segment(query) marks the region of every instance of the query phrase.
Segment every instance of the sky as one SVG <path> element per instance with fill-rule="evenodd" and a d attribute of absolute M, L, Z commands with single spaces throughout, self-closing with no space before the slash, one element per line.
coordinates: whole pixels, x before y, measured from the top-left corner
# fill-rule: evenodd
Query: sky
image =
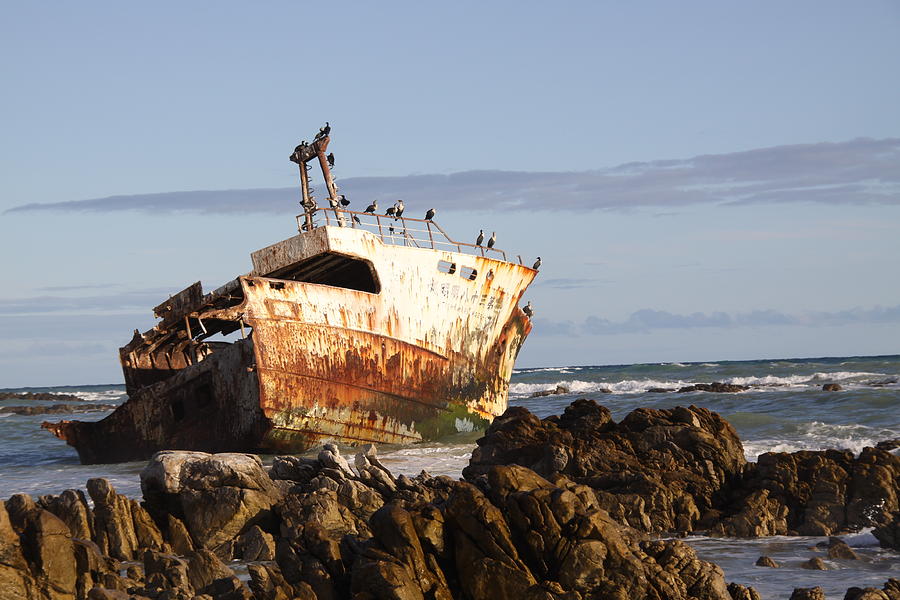
<path fill-rule="evenodd" d="M 0 291 L 0 388 L 121 382 L 117 350 L 138 329 L 153 327 L 152 306 L 198 279 L 208 291 L 250 269 L 249 252 L 296 233 L 297 170 L 287 159 L 294 146 L 330 121 L 338 182 L 355 207 L 403 197 L 410 217 L 436 207 L 437 221 L 455 238 L 472 241 L 480 228 L 497 232 L 499 246 L 528 260 L 542 256 L 541 275 L 525 296 L 535 305 L 534 330 L 518 358 L 521 367 L 888 354 L 900 353 L 900 4 L 894 2 L 505 2 L 155 3 L 87 2 L 77 3 L 0 3 L 0 123 L 0 245 L 5 276 Z"/>

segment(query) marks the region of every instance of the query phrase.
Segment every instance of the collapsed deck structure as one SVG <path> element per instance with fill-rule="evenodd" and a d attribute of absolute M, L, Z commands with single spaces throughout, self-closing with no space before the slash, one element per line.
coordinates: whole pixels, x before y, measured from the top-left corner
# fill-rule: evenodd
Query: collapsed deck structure
<path fill-rule="evenodd" d="M 342 210 L 326 156 L 330 132 L 322 130 L 313 143 L 299 145 L 290 158 L 300 166 L 304 213 L 297 218 L 299 234 L 251 254 L 253 270 L 206 294 L 198 281 L 154 308 L 159 323 L 147 332 L 135 331 L 133 339 L 119 351 L 129 399 L 114 412 L 98 422 L 64 421 L 43 426 L 76 448 L 83 464 L 143 459 L 160 450 L 300 452 L 328 439 L 349 443 L 410 443 L 478 427 L 505 411 L 513 363 L 532 325 L 518 304 L 537 271 L 507 259 L 505 251 L 453 241 L 434 221 Z M 329 209 L 317 207 L 309 186 L 309 161 L 319 161 L 329 194 Z M 235 341 L 215 341 L 231 334 Z"/>

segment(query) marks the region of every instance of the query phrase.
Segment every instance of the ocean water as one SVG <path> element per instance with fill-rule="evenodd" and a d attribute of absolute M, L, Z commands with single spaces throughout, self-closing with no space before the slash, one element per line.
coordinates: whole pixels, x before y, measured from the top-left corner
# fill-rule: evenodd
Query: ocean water
<path fill-rule="evenodd" d="M 900 438 L 900 356 L 863 357 L 559 367 L 516 370 L 511 381 L 510 404 L 524 406 L 541 417 L 560 413 L 573 399 L 589 397 L 608 407 L 617 421 L 637 407 L 663 408 L 694 404 L 719 412 L 735 426 L 742 440 L 747 460 L 754 461 L 760 452 L 844 448 L 857 452 L 882 440 Z M 825 553 L 814 545 L 824 538 L 775 537 L 752 540 L 686 538 L 704 558 L 723 567 L 727 580 L 754 586 L 766 599 L 788 599 L 794 587 L 823 586 L 829 598 L 841 598 L 849 586 L 880 586 L 890 577 L 900 577 L 900 554 L 881 549 L 869 531 L 843 537 L 863 557 L 860 561 L 827 560 L 828 572 L 801 570 L 800 563 Z M 69 418 L 91 420 L 103 418 L 107 410 L 68 415 L 42 415 L 28 416 L 0 413 L 0 499 L 21 491 L 35 495 L 59 492 L 70 487 L 83 487 L 89 477 L 108 477 L 121 493 L 140 497 L 139 474 L 144 462 L 81 466 L 74 450 L 39 427 L 42 421 Z M 414 475 L 424 469 L 434 475 L 459 476 L 480 433 L 472 431 L 437 442 L 379 449 L 384 462 L 393 472 Z M 12 389 L 1 391 L 40 391 L 78 395 L 88 410 L 91 404 L 119 404 L 126 397 L 122 385 Z M 748 391 L 734 394 L 651 392 L 651 388 L 671 389 L 716 381 L 753 386 Z M 560 384 L 569 388 L 571 393 L 531 399 L 531 393 L 551 389 Z M 783 566 L 777 570 L 753 566 L 762 554 L 771 556 Z M 843 391 L 822 392 L 824 383 L 839 383 Z M 17 400 L 0 400 L 0 406 L 26 404 Z"/>

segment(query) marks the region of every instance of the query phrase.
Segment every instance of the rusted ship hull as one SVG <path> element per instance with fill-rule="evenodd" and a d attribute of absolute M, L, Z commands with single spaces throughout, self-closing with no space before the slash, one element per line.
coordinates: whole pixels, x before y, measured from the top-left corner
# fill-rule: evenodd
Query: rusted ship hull
<path fill-rule="evenodd" d="M 509 380 L 515 359 L 532 325 L 517 304 L 535 274 L 532 269 L 495 258 L 424 248 L 354 228 L 320 227 L 253 254 L 254 271 L 205 296 L 197 283 L 155 309 L 162 322 L 151 331 L 139 334 L 120 351 L 129 400 L 109 417 L 94 423 L 71 421 L 44 425 L 77 449 L 83 463 L 141 460 L 162 449 L 225 451 L 301 452 L 329 438 L 349 443 L 410 443 L 480 426 L 505 410 Z M 239 329 L 244 337 L 232 343 L 205 341 L 213 332 L 232 333 Z"/>

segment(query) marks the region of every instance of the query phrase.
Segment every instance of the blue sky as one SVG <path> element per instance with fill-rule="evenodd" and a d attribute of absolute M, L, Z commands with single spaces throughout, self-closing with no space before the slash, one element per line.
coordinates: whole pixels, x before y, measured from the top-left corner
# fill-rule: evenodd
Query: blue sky
<path fill-rule="evenodd" d="M 409 215 L 436 206 L 440 224 L 464 240 L 480 229 L 497 230 L 500 246 L 527 257 L 543 256 L 542 276 L 528 294 L 537 309 L 536 328 L 519 358 L 522 366 L 897 353 L 900 334 L 900 5 L 894 2 L 618 3 L 324 3 L 207 4 L 86 2 L 75 4 L 4 3 L 0 8 L 0 107 L 4 144 L 0 145 L 0 244 L 6 277 L 0 291 L 0 387 L 119 382 L 117 351 L 134 329 L 152 327 L 151 306 L 199 278 L 209 290 L 250 268 L 248 252 L 293 234 L 297 169 L 286 158 L 295 144 L 330 120 L 339 182 L 354 204 L 404 197 Z"/>

